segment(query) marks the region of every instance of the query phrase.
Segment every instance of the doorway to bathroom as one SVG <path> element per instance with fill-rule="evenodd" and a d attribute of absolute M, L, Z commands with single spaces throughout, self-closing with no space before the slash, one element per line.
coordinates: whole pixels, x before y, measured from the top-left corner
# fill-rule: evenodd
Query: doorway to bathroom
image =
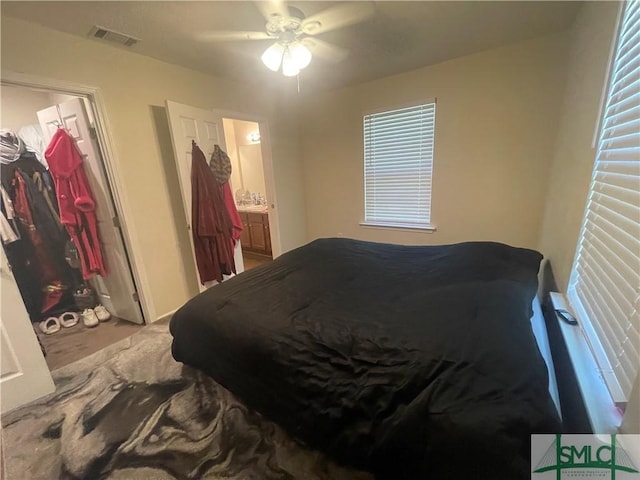
<path fill-rule="evenodd" d="M 270 261 L 281 254 L 278 207 L 274 175 L 274 162 L 270 138 L 270 128 L 268 119 L 259 115 L 240 112 L 196 107 L 166 99 L 165 104 L 177 178 L 180 190 L 186 227 L 192 237 L 192 152 L 194 143 L 201 149 L 205 157 L 210 159 L 217 146 L 229 157 L 231 169 L 228 179 L 233 205 L 226 205 L 227 210 L 231 206 L 242 217 L 242 238 L 234 244 L 234 261 L 237 274 L 245 270 L 245 258 L 250 269 Z M 184 250 L 184 261 L 194 266 L 193 277 L 200 292 L 216 284 L 216 281 L 202 283 L 195 268 L 197 261 L 192 238 L 188 249 Z M 256 168 L 259 175 L 253 175 Z"/>
<path fill-rule="evenodd" d="M 248 270 L 269 262 L 273 259 L 273 253 L 269 217 L 269 207 L 267 199 L 267 185 L 265 174 L 260 124 L 256 122 L 229 118 L 223 118 L 224 135 L 227 148 L 227 153 L 231 161 L 232 169 L 230 183 L 237 209 L 243 224 L 241 243 L 244 268 Z"/>

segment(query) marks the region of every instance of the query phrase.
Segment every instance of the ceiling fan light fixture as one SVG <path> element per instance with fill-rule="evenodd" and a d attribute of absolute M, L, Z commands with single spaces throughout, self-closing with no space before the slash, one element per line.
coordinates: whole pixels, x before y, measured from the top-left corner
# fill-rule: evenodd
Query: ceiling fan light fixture
<path fill-rule="evenodd" d="M 289 46 L 289 51 L 298 69 L 301 70 L 305 68 L 310 64 L 312 57 L 310 50 L 300 42 L 296 42 Z"/>
<path fill-rule="evenodd" d="M 262 61 L 266 67 L 275 72 L 277 72 L 280 68 L 281 64 L 283 64 L 283 58 L 285 54 L 286 47 L 280 43 L 276 42 L 265 50 L 265 51 L 261 57 Z"/>
<path fill-rule="evenodd" d="M 300 69 L 288 45 L 285 49 L 284 54 L 282 60 L 282 74 L 289 77 L 299 75 Z"/>

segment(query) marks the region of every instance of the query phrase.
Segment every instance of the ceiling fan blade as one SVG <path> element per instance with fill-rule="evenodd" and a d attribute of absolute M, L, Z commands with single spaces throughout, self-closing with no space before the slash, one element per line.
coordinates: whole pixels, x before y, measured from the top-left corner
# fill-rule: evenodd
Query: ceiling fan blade
<path fill-rule="evenodd" d="M 355 2 L 345 3 L 332 7 L 306 18 L 302 24 L 302 28 L 303 32 L 310 35 L 314 35 L 341 28 L 363 21 L 372 16 L 375 10 L 371 2 L 366 1 L 364 2 Z"/>
<path fill-rule="evenodd" d="M 289 17 L 289 12 L 287 6 L 286 1 L 282 0 L 269 0 L 265 1 L 257 1 L 255 2 L 264 17 L 267 21 L 271 20 L 273 16 L 278 15 L 282 17 Z"/>
<path fill-rule="evenodd" d="M 330 43 L 316 38 L 306 37 L 301 42 L 311 51 L 313 55 L 335 63 L 342 61 L 349 55 L 348 50 Z"/>
<path fill-rule="evenodd" d="M 226 42 L 229 41 L 258 40 L 266 40 L 274 39 L 265 32 L 241 31 L 211 31 L 209 32 L 202 32 L 197 34 L 197 38 L 202 41 Z"/>

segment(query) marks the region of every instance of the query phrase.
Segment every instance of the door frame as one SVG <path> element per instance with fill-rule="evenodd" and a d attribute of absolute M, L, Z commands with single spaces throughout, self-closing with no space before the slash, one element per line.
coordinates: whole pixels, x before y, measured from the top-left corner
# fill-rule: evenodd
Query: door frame
<path fill-rule="evenodd" d="M 150 290 L 149 283 L 145 270 L 142 268 L 141 253 L 137 247 L 140 243 L 134 229 L 128 227 L 134 224 L 132 215 L 128 207 L 127 195 L 122 187 L 122 175 L 118 168 L 119 163 L 109 125 L 107 111 L 101 90 L 96 87 L 34 75 L 25 74 L 4 70 L 0 73 L 0 85 L 7 86 L 24 87 L 47 92 L 69 95 L 86 98 L 92 106 L 99 147 L 102 154 L 102 162 L 107 179 L 110 195 L 115 211 L 118 216 L 126 253 L 130 264 L 130 267 L 145 325 L 157 320 L 157 313 L 149 294 Z"/>
<path fill-rule="evenodd" d="M 266 193 L 268 204 L 270 237 L 272 249 L 272 257 L 274 259 L 282 254 L 281 239 L 280 235 L 278 205 L 273 166 L 273 162 L 271 142 L 271 137 L 268 119 L 263 116 L 233 111 L 217 109 L 212 110 L 223 118 L 231 120 L 237 120 L 257 123 L 259 127 L 260 137 L 261 154 L 263 166 Z"/>

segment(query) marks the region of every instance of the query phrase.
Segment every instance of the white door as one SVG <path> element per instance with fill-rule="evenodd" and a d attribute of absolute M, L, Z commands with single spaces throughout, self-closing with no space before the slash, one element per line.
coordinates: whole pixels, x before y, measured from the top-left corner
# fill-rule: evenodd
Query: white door
<path fill-rule="evenodd" d="M 5 255 L 4 250 L 0 247 L 0 289 L 1 293 L 0 300 L 0 411 L 4 413 L 54 391 L 55 387 L 21 296 Z"/>
<path fill-rule="evenodd" d="M 84 158 L 84 167 L 97 205 L 96 212 L 102 250 L 108 273 L 106 277 L 96 275 L 91 282 L 97 293 L 101 303 L 116 317 L 140 324 L 144 323 L 122 237 L 116 212 L 112 201 L 108 183 L 104 170 L 100 151 L 82 99 L 76 99 L 53 106 L 38 112 L 38 118 L 47 143 L 59 127 L 63 126 L 74 139 Z"/>
<path fill-rule="evenodd" d="M 192 142 L 194 140 L 209 160 L 216 144 L 226 152 L 226 147 L 222 117 L 212 111 L 181 104 L 167 100 L 166 105 L 175 161 L 187 224 L 191 236 L 191 162 Z M 237 274 L 244 271 L 244 267 L 240 242 L 237 241 L 234 256 Z M 195 251 L 191 240 L 192 257 L 195 263 Z M 202 292 L 208 285 L 202 286 L 198 277 L 198 284 Z"/>

